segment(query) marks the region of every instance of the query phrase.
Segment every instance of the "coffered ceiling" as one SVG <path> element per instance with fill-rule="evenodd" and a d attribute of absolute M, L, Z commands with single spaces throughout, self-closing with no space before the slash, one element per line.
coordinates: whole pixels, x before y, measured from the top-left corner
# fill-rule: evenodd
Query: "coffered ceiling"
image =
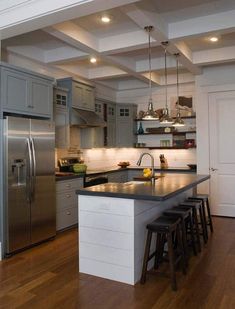
<path fill-rule="evenodd" d="M 79 77 L 98 82 L 117 90 L 124 90 L 134 88 L 147 87 L 149 79 L 148 72 L 148 37 L 143 28 L 148 25 L 153 25 L 155 30 L 151 31 L 153 83 L 156 87 L 164 83 L 164 50 L 161 44 L 162 41 L 170 41 L 167 50 L 167 65 L 169 75 L 174 75 L 176 63 L 174 54 L 179 52 L 180 70 L 183 82 L 191 82 L 195 76 L 202 73 L 204 67 L 235 61 L 235 0 L 229 0 L 165 0 L 121 1 L 117 0 L 114 7 L 105 11 L 100 11 L 98 4 L 96 11 L 91 14 L 76 18 L 66 20 L 58 24 L 52 24 L 46 27 L 3 40 L 1 45 L 7 52 L 16 54 L 61 70 L 67 76 Z M 104 13 L 112 19 L 107 25 L 101 22 L 101 17 Z M 94 57 L 98 60 L 95 64 L 90 63 L 90 57 Z M 209 41 L 212 36 L 217 36 L 218 42 Z M 169 78 L 170 82 L 174 83 L 175 78 Z"/>

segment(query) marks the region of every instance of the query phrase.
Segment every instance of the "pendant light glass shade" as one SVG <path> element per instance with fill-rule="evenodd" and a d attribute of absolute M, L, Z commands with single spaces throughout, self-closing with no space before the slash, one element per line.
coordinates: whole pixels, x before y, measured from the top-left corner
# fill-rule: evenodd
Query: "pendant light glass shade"
<path fill-rule="evenodd" d="M 171 119 L 168 107 L 168 102 L 167 81 L 167 59 L 166 52 L 167 54 L 166 48 L 168 44 L 168 42 L 163 42 L 162 44 L 165 48 L 164 52 L 165 60 L 165 108 L 163 110 L 163 114 L 161 118 L 160 117 L 160 122 L 163 124 L 172 124 L 173 122 L 172 117 Z"/>
<path fill-rule="evenodd" d="M 178 60 L 179 54 L 175 54 L 176 58 L 177 72 L 176 71 L 177 79 L 177 104 L 176 102 L 177 108 L 177 113 L 176 118 L 173 124 L 174 127 L 180 127 L 185 126 L 185 124 L 182 118 L 181 117 L 180 112 L 180 108 L 179 104 L 180 100 L 179 93 L 179 62 Z"/>
<path fill-rule="evenodd" d="M 149 67 L 149 95 L 148 108 L 146 112 L 144 114 L 142 118 L 142 119 L 147 120 L 158 120 L 159 118 L 158 114 L 154 111 L 153 107 L 152 98 L 152 81 L 151 76 L 152 78 L 151 65 L 151 50 L 150 37 L 150 33 L 153 29 L 153 26 L 148 26 L 144 28 L 148 33 L 148 49 Z"/>

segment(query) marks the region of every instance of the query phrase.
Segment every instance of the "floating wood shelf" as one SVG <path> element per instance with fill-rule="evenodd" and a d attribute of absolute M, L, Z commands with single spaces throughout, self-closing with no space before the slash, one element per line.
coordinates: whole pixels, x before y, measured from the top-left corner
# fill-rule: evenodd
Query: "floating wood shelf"
<path fill-rule="evenodd" d="M 147 146 L 143 147 L 134 147 L 136 148 L 151 149 L 189 149 L 196 148 L 196 146 L 190 147 L 181 147 L 171 146 L 167 147 L 153 146 Z"/>
<path fill-rule="evenodd" d="M 160 121 L 156 119 L 150 120 L 144 119 L 140 119 L 136 118 L 135 121 L 145 121 L 149 122 L 153 121 L 157 122 L 155 121 L 159 122 Z M 192 119 L 196 118 L 196 115 L 191 115 L 193 116 L 183 116 L 180 118 L 185 119 Z M 176 117 L 172 117 L 172 119 L 176 119 Z"/>
<path fill-rule="evenodd" d="M 185 131 L 181 132 L 177 131 L 178 132 L 166 132 L 152 133 L 148 133 L 148 132 L 140 134 L 137 133 L 135 134 L 140 136 L 143 135 L 163 135 L 167 134 L 176 135 L 182 135 L 188 133 L 196 133 L 196 131 Z"/>

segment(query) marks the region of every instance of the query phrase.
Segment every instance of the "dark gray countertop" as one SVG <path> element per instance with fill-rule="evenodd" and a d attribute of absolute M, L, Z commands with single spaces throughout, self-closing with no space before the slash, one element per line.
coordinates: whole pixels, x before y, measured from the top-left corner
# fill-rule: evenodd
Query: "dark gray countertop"
<path fill-rule="evenodd" d="M 170 173 L 156 180 L 155 185 L 153 185 L 149 182 L 137 182 L 133 181 L 128 183 L 108 183 L 87 188 L 80 189 L 75 192 L 79 195 L 102 196 L 132 199 L 147 200 L 158 201 L 162 201 L 170 198 L 182 192 L 192 188 L 198 184 L 209 179 L 211 175 L 182 174 L 184 173 Z"/>
<path fill-rule="evenodd" d="M 104 168 L 97 170 L 89 170 L 85 173 L 87 174 L 81 173 L 75 173 L 72 175 L 60 176 L 56 177 L 56 181 L 59 181 L 73 179 L 79 178 L 87 176 L 95 176 L 97 175 L 110 173 L 123 171 L 134 170 L 140 170 L 140 174 L 142 174 L 141 171 L 145 168 L 147 168 L 145 166 L 137 167 L 132 166 L 127 168 L 111 167 Z M 155 170 L 157 172 L 172 172 L 191 173 L 195 173 L 196 171 L 191 169 L 187 167 L 171 167 L 167 169 L 161 169 L 158 167 L 156 167 Z"/>

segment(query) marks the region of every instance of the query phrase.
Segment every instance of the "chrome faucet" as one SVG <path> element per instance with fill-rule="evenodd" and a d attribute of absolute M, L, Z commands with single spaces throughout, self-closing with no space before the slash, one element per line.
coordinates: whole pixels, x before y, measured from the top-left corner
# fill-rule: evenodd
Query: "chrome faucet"
<path fill-rule="evenodd" d="M 150 156 L 151 160 L 151 183 L 153 184 L 155 183 L 154 168 L 154 157 L 149 153 L 142 153 L 138 161 L 137 160 L 137 165 L 140 166 L 142 161 L 142 158 L 146 155 Z"/>

